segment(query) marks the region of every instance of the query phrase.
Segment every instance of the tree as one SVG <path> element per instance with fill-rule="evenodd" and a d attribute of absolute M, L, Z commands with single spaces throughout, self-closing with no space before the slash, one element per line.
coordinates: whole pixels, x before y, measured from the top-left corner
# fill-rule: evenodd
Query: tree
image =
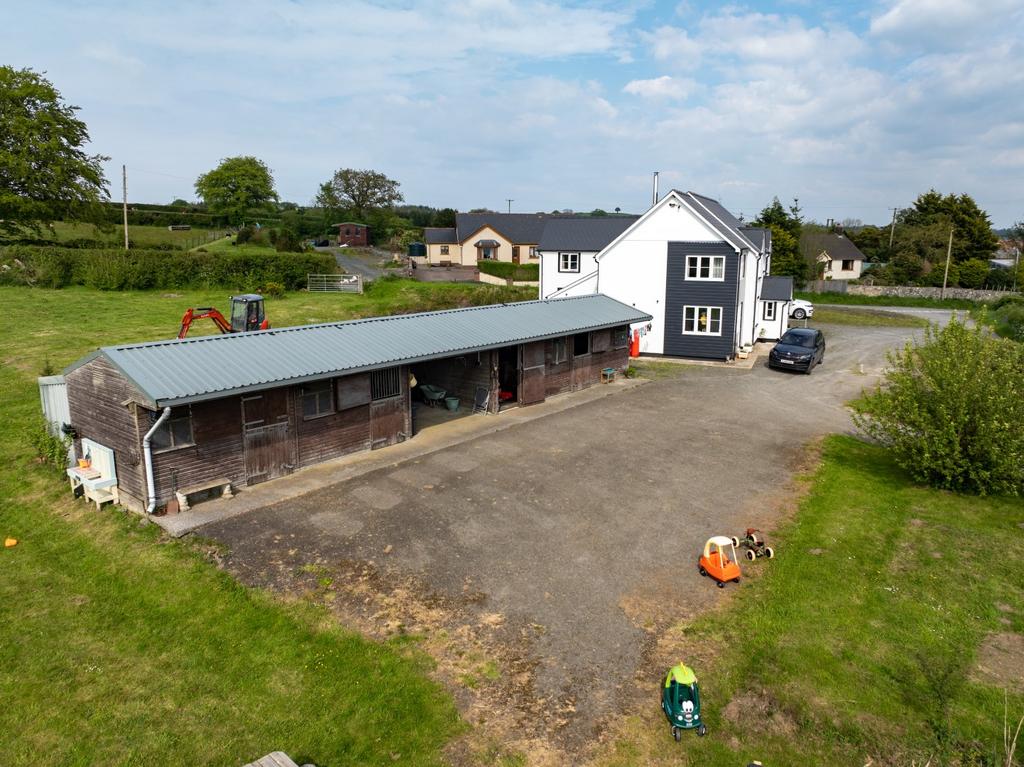
<path fill-rule="evenodd" d="M 457 210 L 450 208 L 444 208 L 437 211 L 434 216 L 431 225 L 435 227 L 455 228 L 456 224 Z"/>
<path fill-rule="evenodd" d="M 934 225 L 939 222 L 948 222 L 954 229 L 952 259 L 958 262 L 974 259 L 990 259 L 998 246 L 998 238 L 993 231 L 988 214 L 977 206 L 976 202 L 967 194 L 944 196 L 933 189 L 918 196 L 912 208 L 900 211 L 898 218 L 897 232 L 901 225 L 911 227 Z"/>
<path fill-rule="evenodd" d="M 589 215 L 592 217 L 605 217 L 609 214 L 605 210 L 598 208 L 592 210 Z"/>
<path fill-rule="evenodd" d="M 240 156 L 223 159 L 217 168 L 199 176 L 195 183 L 196 192 L 202 199 L 211 213 L 225 217 L 230 224 L 238 225 L 244 222 L 247 212 L 278 199 L 270 169 L 260 160 L 251 156 Z"/>
<path fill-rule="evenodd" d="M 101 221 L 100 203 L 107 198 L 107 183 L 100 164 L 108 157 L 87 154 L 83 148 L 90 140 L 86 124 L 75 116 L 79 108 L 65 103 L 60 94 L 46 78 L 28 69 L 17 70 L 8 66 L 0 66 L 0 234 L 14 234 L 24 230 L 38 230 L 42 226 L 61 219 Z"/>
<path fill-rule="evenodd" d="M 890 353 L 883 383 L 855 404 L 854 422 L 863 432 L 890 447 L 897 463 L 918 480 L 940 488 L 959 492 L 1024 494 L 1024 429 L 1019 428 L 1024 416 L 1024 346 L 1011 340 L 994 338 L 982 328 L 969 329 L 953 319 L 945 328 L 928 327 L 922 345 L 908 344 L 902 351 Z"/>
<path fill-rule="evenodd" d="M 778 276 L 792 276 L 797 285 L 802 285 L 807 278 L 808 264 L 800 252 L 799 243 L 802 227 L 802 218 L 797 199 L 787 211 L 776 196 L 767 207 L 763 209 L 757 219 L 751 222 L 753 226 L 768 227 L 772 232 L 772 245 L 771 274 Z"/>
<path fill-rule="evenodd" d="M 322 184 L 316 197 L 316 204 L 336 213 L 344 212 L 359 221 L 363 221 L 371 211 L 390 208 L 404 199 L 399 189 L 400 184 L 381 173 L 370 170 L 340 169 L 335 172 L 330 180 Z"/>

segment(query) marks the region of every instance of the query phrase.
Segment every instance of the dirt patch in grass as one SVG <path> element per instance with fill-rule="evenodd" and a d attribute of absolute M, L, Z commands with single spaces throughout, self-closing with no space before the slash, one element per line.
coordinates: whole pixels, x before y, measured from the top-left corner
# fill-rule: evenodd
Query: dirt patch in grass
<path fill-rule="evenodd" d="M 1016 692 L 1024 694 L 1024 635 L 1010 632 L 1000 632 L 987 635 L 979 648 L 974 674 L 979 681 Z"/>
<path fill-rule="evenodd" d="M 766 689 L 747 691 L 733 697 L 723 710 L 723 716 L 731 723 L 744 731 L 757 732 L 770 736 L 789 737 L 794 735 L 799 729 L 797 721 L 774 698 Z"/>

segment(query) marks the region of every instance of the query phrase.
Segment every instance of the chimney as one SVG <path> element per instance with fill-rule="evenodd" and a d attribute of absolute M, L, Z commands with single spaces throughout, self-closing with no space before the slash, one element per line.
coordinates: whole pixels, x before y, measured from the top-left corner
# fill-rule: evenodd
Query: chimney
<path fill-rule="evenodd" d="M 659 172 L 655 171 L 653 174 L 653 187 L 652 206 L 658 203 L 659 197 L 658 181 L 659 179 Z"/>

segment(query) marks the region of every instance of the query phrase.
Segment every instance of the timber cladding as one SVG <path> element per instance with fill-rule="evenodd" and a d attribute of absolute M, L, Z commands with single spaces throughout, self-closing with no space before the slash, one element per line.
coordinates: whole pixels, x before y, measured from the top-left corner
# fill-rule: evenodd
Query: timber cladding
<path fill-rule="evenodd" d="M 144 504 L 146 496 L 145 475 L 141 452 L 141 441 L 133 401 L 141 399 L 141 395 L 108 360 L 99 357 L 68 373 L 65 377 L 67 388 L 71 425 L 77 430 L 76 455 L 81 456 L 80 438 L 88 438 L 113 450 L 120 496 L 129 503 Z"/>

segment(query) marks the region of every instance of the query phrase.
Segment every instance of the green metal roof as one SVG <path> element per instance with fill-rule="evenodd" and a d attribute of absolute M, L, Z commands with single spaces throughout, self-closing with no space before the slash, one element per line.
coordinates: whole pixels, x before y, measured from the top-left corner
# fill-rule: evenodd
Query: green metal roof
<path fill-rule="evenodd" d="M 652 316 L 601 294 L 383 317 L 234 334 L 105 347 L 71 365 L 66 374 L 99 356 L 105 357 L 131 381 L 152 407 L 179 405 L 356 372 L 418 362 L 587 331 L 650 321 Z"/>

